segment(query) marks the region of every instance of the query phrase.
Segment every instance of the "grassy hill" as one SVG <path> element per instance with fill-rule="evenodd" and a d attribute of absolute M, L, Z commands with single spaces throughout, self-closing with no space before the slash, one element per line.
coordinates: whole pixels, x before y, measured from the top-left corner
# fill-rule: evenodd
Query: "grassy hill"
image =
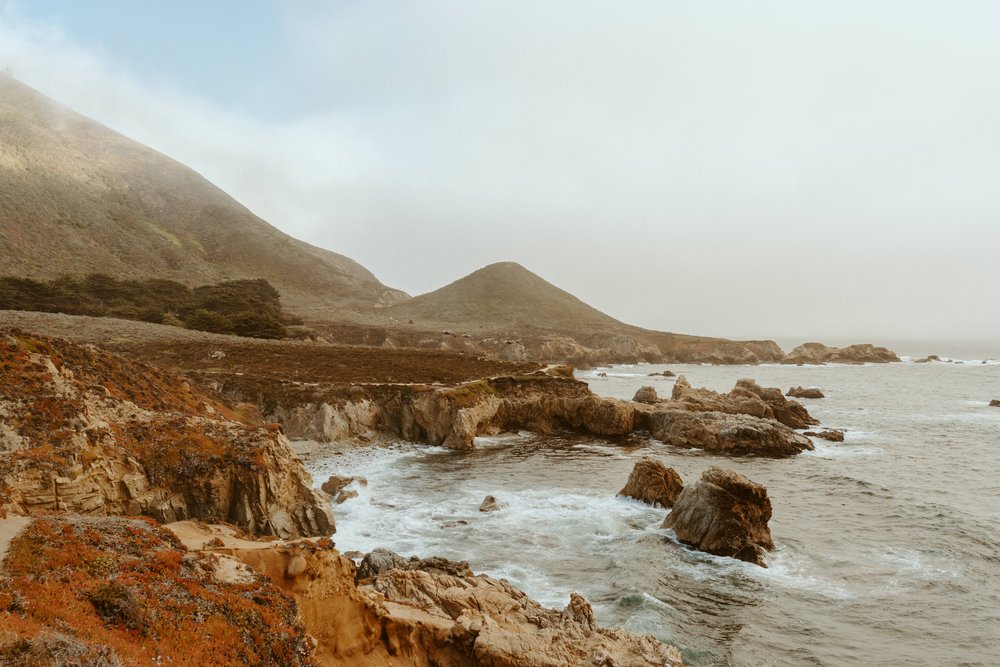
<path fill-rule="evenodd" d="M 192 286 L 233 280 L 264 278 L 277 288 L 290 308 L 386 305 L 407 297 L 401 292 L 388 288 L 354 260 L 294 239 L 265 222 L 194 171 L 161 154 L 65 108 L 8 76 L 0 73 L 0 274 L 40 279 L 97 273 L 128 279 L 165 278 Z"/>

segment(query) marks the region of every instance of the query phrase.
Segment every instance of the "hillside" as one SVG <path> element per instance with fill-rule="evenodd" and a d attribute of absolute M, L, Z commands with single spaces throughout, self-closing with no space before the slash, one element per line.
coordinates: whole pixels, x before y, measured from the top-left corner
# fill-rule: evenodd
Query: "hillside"
<path fill-rule="evenodd" d="M 388 305 L 407 296 L 388 288 L 354 260 L 294 239 L 265 222 L 194 171 L 165 156 L 53 102 L 39 92 L 0 73 L 0 274 L 42 279 L 68 274 L 104 273 L 119 278 L 166 278 L 191 286 L 240 279 L 265 278 L 278 289 L 286 304 L 294 308 Z"/>
<path fill-rule="evenodd" d="M 556 331 L 575 331 L 581 329 L 614 330 L 628 326 L 601 312 L 514 262 L 502 262 L 487 266 L 437 290 L 395 305 L 385 312 L 399 320 L 410 320 L 460 327 L 465 329 L 495 331 L 522 328 Z"/>
<path fill-rule="evenodd" d="M 773 341 L 734 341 L 648 330 L 621 322 L 601 312 L 514 262 L 503 262 L 490 265 L 437 290 L 380 310 L 380 315 L 391 318 L 398 327 L 410 325 L 419 329 L 453 329 L 457 332 L 516 338 L 515 350 L 508 344 L 503 351 L 505 358 L 531 358 L 582 363 L 652 361 L 727 363 L 753 363 L 779 361 L 785 355 Z"/>

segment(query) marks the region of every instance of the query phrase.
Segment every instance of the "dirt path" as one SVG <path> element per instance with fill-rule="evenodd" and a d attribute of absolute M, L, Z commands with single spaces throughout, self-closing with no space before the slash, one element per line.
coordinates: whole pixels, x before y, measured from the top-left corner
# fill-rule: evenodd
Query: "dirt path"
<path fill-rule="evenodd" d="M 0 574 L 3 574 L 3 563 L 12 540 L 24 530 L 32 521 L 31 517 L 9 515 L 6 519 L 0 519 Z"/>

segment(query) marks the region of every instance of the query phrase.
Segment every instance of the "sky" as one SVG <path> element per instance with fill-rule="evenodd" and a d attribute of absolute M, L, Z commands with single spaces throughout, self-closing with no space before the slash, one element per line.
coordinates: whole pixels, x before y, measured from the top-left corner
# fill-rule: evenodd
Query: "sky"
<path fill-rule="evenodd" d="M 74 109 L 195 169 L 270 223 L 296 237 L 358 260 L 386 284 L 416 294 L 433 290 L 491 262 L 513 260 L 618 319 L 652 328 L 706 335 L 812 340 L 1000 339 L 1000 77 L 1000 3 L 992 1 L 712 2 L 550 0 L 326 2 L 297 0 L 144 1 L 0 0 L 0 68 Z"/>

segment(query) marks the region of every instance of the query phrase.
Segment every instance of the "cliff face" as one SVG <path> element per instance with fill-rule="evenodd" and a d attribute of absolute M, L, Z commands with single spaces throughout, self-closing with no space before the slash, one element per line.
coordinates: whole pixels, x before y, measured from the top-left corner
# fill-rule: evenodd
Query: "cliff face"
<path fill-rule="evenodd" d="M 263 426 L 251 406 L 231 407 L 193 388 L 188 381 L 146 365 L 126 361 L 96 348 L 28 335 L 9 329 L 0 331 L 0 508 L 23 514 L 56 509 L 93 514 L 144 514 L 165 522 L 187 518 L 233 522 L 251 533 L 285 536 L 330 534 L 334 528 L 327 496 L 312 489 L 312 482 L 277 426 Z"/>
<path fill-rule="evenodd" d="M 554 667 L 558 665 L 616 665 L 620 667 L 678 667 L 682 660 L 677 650 L 650 637 L 598 626 L 588 602 L 574 592 L 564 611 L 546 609 L 506 582 L 471 573 L 466 566 L 432 558 L 412 568 L 397 568 L 390 564 L 358 582 L 355 564 L 324 542 L 300 541 L 278 545 L 252 544 L 188 523 L 171 526 L 191 548 L 199 548 L 217 538 L 212 552 L 234 556 L 268 577 L 296 600 L 307 631 L 316 639 L 315 658 L 318 664 L 343 667 L 379 666 L 390 667 Z"/>

